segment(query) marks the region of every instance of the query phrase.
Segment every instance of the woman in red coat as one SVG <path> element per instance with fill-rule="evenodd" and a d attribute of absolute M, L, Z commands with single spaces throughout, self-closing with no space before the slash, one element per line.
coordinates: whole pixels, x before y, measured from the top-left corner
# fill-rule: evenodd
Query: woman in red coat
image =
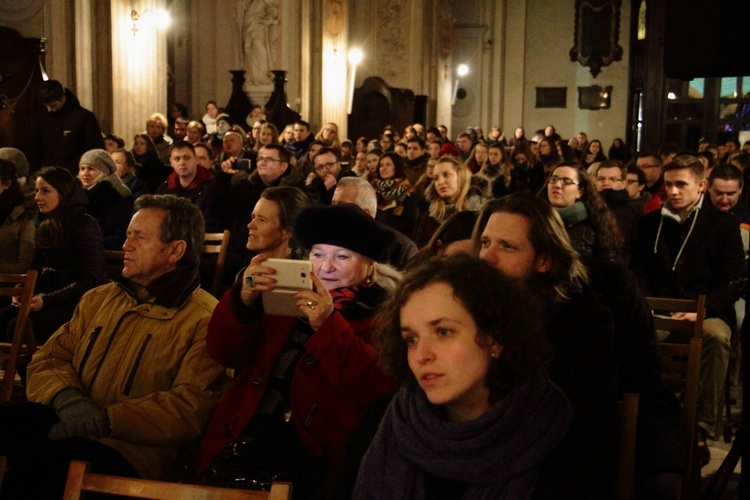
<path fill-rule="evenodd" d="M 296 304 L 303 318 L 265 315 L 259 293 L 273 289 L 273 270 L 263 265 L 266 255 L 258 254 L 244 272 L 244 279 L 226 293 L 215 310 L 209 326 L 207 344 L 210 355 L 224 365 L 235 369 L 235 380 L 216 409 L 201 447 L 199 471 L 203 483 L 246 489 L 264 489 L 274 480 L 290 480 L 300 498 L 315 498 L 322 495 L 324 483 L 341 455 L 347 438 L 366 406 L 392 390 L 392 381 L 376 365 L 376 352 L 370 344 L 371 319 L 398 277 L 395 272 L 377 263 L 383 253 L 387 239 L 379 225 L 359 208 L 352 205 L 307 208 L 295 221 L 294 236 L 300 246 L 311 249 L 314 290 L 298 292 Z"/>

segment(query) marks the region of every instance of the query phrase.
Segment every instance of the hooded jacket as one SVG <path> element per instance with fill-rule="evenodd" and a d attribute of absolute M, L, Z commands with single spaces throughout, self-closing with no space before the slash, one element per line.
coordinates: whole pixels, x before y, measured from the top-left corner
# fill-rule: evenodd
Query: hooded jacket
<path fill-rule="evenodd" d="M 738 297 L 730 290 L 730 282 L 738 279 L 743 274 L 744 254 L 741 240 L 739 224 L 731 215 L 715 210 L 706 196 L 702 197 L 685 220 L 681 221 L 668 202 L 660 211 L 650 212 L 639 219 L 635 252 L 633 256 L 633 269 L 638 277 L 645 295 L 650 296 L 695 299 L 701 294 L 706 294 L 706 318 L 718 317 L 731 326 L 736 324 L 734 304 Z"/>

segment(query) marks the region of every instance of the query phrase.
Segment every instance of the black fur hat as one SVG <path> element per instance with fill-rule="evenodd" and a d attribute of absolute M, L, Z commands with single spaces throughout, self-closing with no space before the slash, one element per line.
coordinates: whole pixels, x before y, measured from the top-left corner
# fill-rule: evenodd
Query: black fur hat
<path fill-rule="evenodd" d="M 378 261 L 384 260 L 388 243 L 386 233 L 378 222 L 356 205 L 350 204 L 340 204 L 329 206 L 313 206 L 302 211 L 295 221 L 294 236 L 300 247 L 309 249 L 316 243 L 328 244 L 342 247 Z"/>

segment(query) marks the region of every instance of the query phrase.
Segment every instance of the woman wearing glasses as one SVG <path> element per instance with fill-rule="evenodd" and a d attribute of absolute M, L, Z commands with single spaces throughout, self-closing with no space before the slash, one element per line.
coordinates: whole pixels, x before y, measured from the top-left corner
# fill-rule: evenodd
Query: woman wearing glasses
<path fill-rule="evenodd" d="M 548 179 L 546 188 L 540 192 L 540 196 L 546 198 L 551 205 L 556 208 L 565 225 L 574 247 L 582 257 L 593 257 L 621 264 L 623 258 L 622 249 L 623 239 L 615 218 L 595 188 L 589 177 L 577 162 L 564 162 L 557 165 Z"/>

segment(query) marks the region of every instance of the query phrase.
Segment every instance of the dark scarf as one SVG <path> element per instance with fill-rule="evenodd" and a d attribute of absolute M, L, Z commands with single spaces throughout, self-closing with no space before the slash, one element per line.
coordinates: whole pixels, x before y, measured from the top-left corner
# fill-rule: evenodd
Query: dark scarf
<path fill-rule="evenodd" d="M 584 203 L 580 201 L 576 201 L 574 204 L 566 207 L 556 209 L 567 227 L 570 227 L 588 218 L 587 210 Z"/>
<path fill-rule="evenodd" d="M 333 300 L 334 310 L 341 311 L 347 308 L 353 302 L 357 299 L 361 292 L 362 292 L 371 286 L 372 282 L 368 281 L 361 284 L 329 290 L 329 292 Z"/>
<path fill-rule="evenodd" d="M 421 388 L 401 388 L 389 406 L 372 443 L 362 460 L 354 494 L 355 499 L 425 499 L 424 472 L 440 478 L 466 483 L 465 499 L 509 499 L 530 498 L 533 492 L 540 464 L 560 442 L 568 429 L 572 416 L 569 402 L 558 388 L 552 384 L 542 368 L 531 368 L 504 398 L 478 419 L 464 423 L 451 423 L 442 418 L 440 409 L 430 404 Z"/>
<path fill-rule="evenodd" d="M 503 173 L 501 169 L 503 164 L 499 163 L 494 165 L 488 162 L 484 167 L 483 173 L 489 180 L 494 180 L 502 175 Z"/>

